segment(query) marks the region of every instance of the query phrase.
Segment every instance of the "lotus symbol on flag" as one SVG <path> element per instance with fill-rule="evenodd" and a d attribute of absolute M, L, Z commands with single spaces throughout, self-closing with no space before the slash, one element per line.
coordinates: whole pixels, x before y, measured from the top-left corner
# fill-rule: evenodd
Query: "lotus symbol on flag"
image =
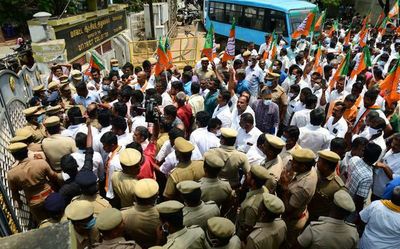
<path fill-rule="evenodd" d="M 235 54 L 235 37 L 229 37 L 229 38 L 227 42 L 226 51 L 229 55 L 234 56 Z"/>
<path fill-rule="evenodd" d="M 300 31 L 304 31 L 306 27 L 307 21 L 309 17 L 307 16 L 303 21 L 298 27 L 297 30 Z"/>

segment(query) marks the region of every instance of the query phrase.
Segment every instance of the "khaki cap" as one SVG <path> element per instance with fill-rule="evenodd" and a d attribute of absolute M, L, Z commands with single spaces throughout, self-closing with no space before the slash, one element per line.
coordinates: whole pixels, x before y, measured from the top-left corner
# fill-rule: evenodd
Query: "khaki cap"
<path fill-rule="evenodd" d="M 148 249 L 161 249 L 164 247 L 160 246 L 153 246 Z"/>
<path fill-rule="evenodd" d="M 42 91 L 44 90 L 44 85 L 42 84 L 40 85 L 35 86 L 31 89 L 35 92 L 40 91 Z"/>
<path fill-rule="evenodd" d="M 82 73 L 78 70 L 72 70 L 71 73 L 73 79 L 77 80 L 81 80 L 82 78 Z"/>
<path fill-rule="evenodd" d="M 24 110 L 23 109 L 23 114 L 27 117 L 35 115 L 39 115 L 44 113 L 44 110 L 39 106 L 32 106 L 34 107 L 30 107 Z"/>
<path fill-rule="evenodd" d="M 335 205 L 349 212 L 354 212 L 356 208 L 354 202 L 352 198 L 348 192 L 344 190 L 338 190 L 334 195 L 334 200 L 333 200 Z"/>
<path fill-rule="evenodd" d="M 157 59 L 156 59 L 152 57 L 151 57 L 147 60 L 153 65 L 155 65 L 157 63 Z"/>
<path fill-rule="evenodd" d="M 58 89 L 57 88 L 59 87 L 59 83 L 58 83 L 54 81 L 53 81 L 49 83 L 48 86 L 48 90 Z"/>
<path fill-rule="evenodd" d="M 110 62 L 111 65 L 118 65 L 119 63 L 120 62 L 116 59 L 111 59 Z"/>
<path fill-rule="evenodd" d="M 238 133 L 235 129 L 229 128 L 222 128 L 220 129 L 221 131 L 221 135 L 226 138 L 232 138 L 237 137 Z"/>
<path fill-rule="evenodd" d="M 25 143 L 17 142 L 15 143 L 10 144 L 7 148 L 8 151 L 12 153 L 15 152 L 19 151 L 25 148 L 27 148 L 27 145 Z"/>
<path fill-rule="evenodd" d="M 297 161 L 298 162 L 310 162 L 316 159 L 314 158 L 316 157 L 313 151 L 309 149 L 305 149 L 301 148 L 302 149 L 297 149 L 291 152 L 291 153 L 293 160 Z"/>
<path fill-rule="evenodd" d="M 214 78 L 216 78 L 216 76 L 215 72 L 211 71 L 208 71 L 205 75 L 204 77 L 207 79 Z"/>
<path fill-rule="evenodd" d="M 257 178 L 259 178 L 263 180 L 270 178 L 270 175 L 267 169 L 266 168 L 259 165 L 255 165 L 251 166 L 250 172 L 254 174 Z"/>
<path fill-rule="evenodd" d="M 43 123 L 45 127 L 52 127 L 56 126 L 60 124 L 60 118 L 56 116 L 52 116 L 47 118 L 46 118 Z"/>
<path fill-rule="evenodd" d="M 82 220 L 88 218 L 94 214 L 94 208 L 91 202 L 90 202 L 86 200 L 76 200 L 72 202 L 66 207 L 65 212 L 66 217 L 70 220 L 77 221 Z"/>
<path fill-rule="evenodd" d="M 10 143 L 13 143 L 22 142 L 28 139 L 30 137 L 22 136 L 15 136 L 10 139 Z"/>
<path fill-rule="evenodd" d="M 233 236 L 235 232 L 235 225 L 229 219 L 220 217 L 214 217 L 207 220 L 207 228 L 215 237 L 220 238 L 229 238 Z"/>
<path fill-rule="evenodd" d="M 200 183 L 190 180 L 184 180 L 186 181 L 182 181 L 177 184 L 176 187 L 181 194 L 189 194 L 193 192 L 194 190 L 199 189 L 200 189 L 201 185 Z"/>
<path fill-rule="evenodd" d="M 111 230 L 115 228 L 119 225 L 120 225 L 123 220 L 121 211 L 117 209 L 113 208 L 107 208 L 105 209 L 104 209 L 97 215 L 96 220 L 96 226 L 99 230 L 106 231 Z"/>
<path fill-rule="evenodd" d="M 70 90 L 70 85 L 68 82 L 64 84 L 61 84 L 60 88 L 65 91 Z"/>
<path fill-rule="evenodd" d="M 28 138 L 34 135 L 33 134 L 33 133 L 31 129 L 27 128 L 21 128 L 19 129 L 18 129 L 15 131 L 15 135 L 18 136 L 22 136 Z"/>
<path fill-rule="evenodd" d="M 173 200 L 169 200 L 171 201 L 166 201 L 156 205 L 156 207 L 159 213 L 163 214 L 167 214 L 174 213 L 181 211 L 183 209 L 184 205 L 180 202 Z"/>
<path fill-rule="evenodd" d="M 174 142 L 175 144 L 175 149 L 180 152 L 185 153 L 186 153 L 190 152 L 194 150 L 194 146 L 190 142 L 185 139 L 181 137 L 177 137 Z"/>
<path fill-rule="evenodd" d="M 242 56 L 247 57 L 245 56 L 250 56 L 251 55 L 251 51 L 247 50 L 244 52 L 243 52 Z"/>
<path fill-rule="evenodd" d="M 225 162 L 216 154 L 212 152 L 208 151 L 204 153 L 204 162 L 209 166 L 213 168 L 223 168 L 225 166 Z"/>
<path fill-rule="evenodd" d="M 46 114 L 51 115 L 55 114 L 61 111 L 62 109 L 61 105 L 57 105 L 55 106 L 49 106 L 46 110 Z"/>
<path fill-rule="evenodd" d="M 282 139 L 276 136 L 270 134 L 266 134 L 265 137 L 268 143 L 273 147 L 278 149 L 282 149 L 286 144 Z"/>
<path fill-rule="evenodd" d="M 285 207 L 283 201 L 278 197 L 269 193 L 264 193 L 263 196 L 263 203 L 266 208 L 271 212 L 277 214 L 279 214 L 284 213 L 285 209 Z"/>
<path fill-rule="evenodd" d="M 64 83 L 68 82 L 68 76 L 66 75 L 61 75 L 59 78 L 60 83 Z"/>
<path fill-rule="evenodd" d="M 203 57 L 202 56 L 201 61 L 209 61 L 208 57 Z"/>
<path fill-rule="evenodd" d="M 267 80 L 272 80 L 276 78 L 279 78 L 280 76 L 280 74 L 272 72 L 268 72 L 267 76 L 266 77 Z"/>
<path fill-rule="evenodd" d="M 147 178 L 137 181 L 134 187 L 134 192 L 137 197 L 144 199 L 152 197 L 157 194 L 159 190 L 159 186 L 157 182 L 153 179 Z"/>
<path fill-rule="evenodd" d="M 141 161 L 141 157 L 142 157 L 141 153 L 135 149 L 129 148 L 126 149 L 120 152 L 119 156 L 120 160 L 120 163 L 124 165 L 125 166 L 132 166 L 136 165 Z"/>
<path fill-rule="evenodd" d="M 328 150 L 321 150 L 323 151 L 318 151 L 318 153 L 319 157 L 331 162 L 336 163 L 340 160 L 340 156 L 336 153 L 332 151 Z"/>

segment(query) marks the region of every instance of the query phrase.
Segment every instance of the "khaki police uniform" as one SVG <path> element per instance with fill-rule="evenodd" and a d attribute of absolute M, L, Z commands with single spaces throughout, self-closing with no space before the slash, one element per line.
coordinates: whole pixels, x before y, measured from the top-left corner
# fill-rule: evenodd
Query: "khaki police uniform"
<path fill-rule="evenodd" d="M 168 133 L 166 132 L 164 133 L 160 133 L 160 134 L 157 140 L 156 144 L 156 148 L 157 154 L 165 142 L 169 139 Z"/>
<path fill-rule="evenodd" d="M 48 216 L 44 209 L 43 205 L 46 198 L 52 191 L 50 184 L 49 186 L 48 178 L 52 177 L 56 177 L 55 172 L 53 172 L 49 165 L 46 161 L 42 160 L 34 160 L 28 158 L 16 163 L 7 173 L 7 178 L 11 191 L 24 191 L 25 197 L 28 203 L 31 212 L 36 222 L 40 223 L 40 222 L 48 217 Z"/>
<path fill-rule="evenodd" d="M 214 201 L 204 202 L 202 201 L 200 205 L 195 207 L 191 207 L 185 206 L 183 209 L 183 224 L 188 227 L 193 225 L 197 225 L 201 227 L 203 230 L 206 228 L 207 222 L 208 219 L 214 217 L 220 216 L 220 211 L 218 207 Z"/>
<path fill-rule="evenodd" d="M 233 146 L 229 146 L 221 145 L 220 147 L 209 150 L 210 152 L 214 153 L 224 161 L 226 165 L 222 169 L 219 175 L 222 178 L 228 180 L 232 188 L 235 189 L 239 187 L 240 185 L 239 173 L 239 169 L 243 169 L 245 173 L 250 172 L 250 166 L 246 155 L 242 152 L 237 151 Z"/>
<path fill-rule="evenodd" d="M 207 220 L 207 234 L 208 234 L 212 235 L 213 239 L 226 241 L 229 239 L 229 243 L 223 246 L 218 246 L 219 249 L 240 249 L 241 247 L 241 243 L 240 238 L 236 235 L 234 235 L 235 231 L 235 226 L 229 219 L 220 217 L 214 217 Z M 210 245 L 210 243 L 207 239 L 205 243 L 207 249 L 216 248 L 215 246 Z"/>
<path fill-rule="evenodd" d="M 46 157 L 44 152 L 43 151 L 41 144 L 36 143 L 32 143 L 28 145 L 28 158 L 35 159 L 41 159 L 46 160 Z"/>
<path fill-rule="evenodd" d="M 57 224 L 62 223 L 68 220 L 67 219 L 64 215 L 60 220 L 56 220 L 52 218 L 49 218 L 44 220 L 39 224 L 39 228 L 42 228 L 50 226 Z"/>
<path fill-rule="evenodd" d="M 253 230 L 247 238 L 247 243 L 245 249 L 259 249 L 263 248 L 274 249 L 278 249 L 281 247 L 282 243 L 286 238 L 286 233 L 287 231 L 285 222 L 282 219 L 278 218 L 272 222 L 268 223 L 256 223 Z"/>
<path fill-rule="evenodd" d="M 128 207 L 133 205 L 134 199 L 134 191 L 135 185 L 138 180 L 136 178 L 121 171 L 118 171 L 113 173 L 112 178 L 112 185 L 114 193 L 117 194 L 120 199 L 121 205 L 121 207 Z"/>
<path fill-rule="evenodd" d="M 72 199 L 72 202 L 79 200 L 84 200 L 88 201 L 93 205 L 94 211 L 94 216 L 96 216 L 103 210 L 107 208 L 111 208 L 111 204 L 105 199 L 98 194 L 92 196 L 88 195 L 85 195 L 81 194 L 81 195 L 76 197 Z"/>
<path fill-rule="evenodd" d="M 201 187 L 201 199 L 206 202 L 210 201 L 214 201 L 218 206 L 220 206 L 226 202 L 229 201 L 232 196 L 233 192 L 231 187 L 228 181 L 226 181 L 216 178 L 212 178 L 204 177 L 200 179 Z"/>
<path fill-rule="evenodd" d="M 54 134 L 42 140 L 42 147 L 45 154 L 50 164 L 50 165 L 55 171 L 60 172 L 61 170 L 60 161 L 63 156 L 75 152 L 77 149 L 75 143 L 73 139 L 69 137 L 65 137 L 60 134 Z"/>
<path fill-rule="evenodd" d="M 356 248 L 357 243 L 359 239 L 359 235 L 356 228 L 354 224 L 347 223 L 343 220 L 340 220 L 329 217 L 319 217 L 318 221 L 312 221 L 310 224 L 297 239 L 301 246 L 305 248 L 317 249 L 321 248 L 340 249 L 347 249 Z"/>
<path fill-rule="evenodd" d="M 126 241 L 124 237 L 119 237 L 109 240 L 103 240 L 103 242 L 101 243 L 97 243 L 93 245 L 93 248 L 100 249 L 141 249 L 141 247 L 134 241 Z"/>
<path fill-rule="evenodd" d="M 267 179 L 265 186 L 271 191 L 269 192 L 275 192 L 276 187 L 279 180 L 284 167 L 281 158 L 278 154 L 277 157 L 274 159 L 267 161 L 264 162 L 260 165 L 267 169 L 270 176 L 272 176 Z"/>
<path fill-rule="evenodd" d="M 289 161 L 293 160 L 292 159 L 292 157 L 291 152 L 297 149 L 301 149 L 302 148 L 299 144 L 295 143 L 297 144 L 292 148 L 290 150 L 286 150 L 286 148 L 283 148 L 282 152 L 278 155 L 281 157 L 283 166 L 284 166 L 284 169 L 287 169 Z"/>
<path fill-rule="evenodd" d="M 203 230 L 198 226 L 193 226 L 189 227 L 185 227 L 182 229 L 174 233 L 167 236 L 167 241 L 163 248 L 170 249 L 200 249 L 204 248 L 205 238 L 205 234 Z"/>
<path fill-rule="evenodd" d="M 47 136 L 45 128 L 42 124 L 35 125 L 35 124 L 28 123 L 22 128 L 28 129 L 32 132 L 34 141 L 36 142 L 40 142 L 41 141 Z"/>
<path fill-rule="evenodd" d="M 154 206 L 144 205 L 140 205 L 136 203 L 134 206 L 122 210 L 122 214 L 124 222 L 125 228 L 125 232 L 126 238 L 136 241 L 140 245 L 146 248 L 155 245 L 156 232 L 159 225 L 160 225 L 159 214 L 157 210 Z"/>

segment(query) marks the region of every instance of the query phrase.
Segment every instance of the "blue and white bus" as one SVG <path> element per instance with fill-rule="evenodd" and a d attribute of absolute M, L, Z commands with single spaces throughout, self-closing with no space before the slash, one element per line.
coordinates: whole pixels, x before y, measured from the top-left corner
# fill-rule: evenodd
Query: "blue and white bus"
<path fill-rule="evenodd" d="M 247 43 L 253 41 L 256 45 L 260 45 L 265 42 L 264 34 L 275 32 L 282 35 L 287 42 L 291 40 L 290 36 L 297 28 L 305 18 L 311 9 L 317 6 L 307 1 L 295 0 L 204 0 L 204 25 L 208 31 L 212 21 L 218 42 L 218 36 L 228 37 L 230 30 L 233 17 L 236 19 L 236 39 Z"/>

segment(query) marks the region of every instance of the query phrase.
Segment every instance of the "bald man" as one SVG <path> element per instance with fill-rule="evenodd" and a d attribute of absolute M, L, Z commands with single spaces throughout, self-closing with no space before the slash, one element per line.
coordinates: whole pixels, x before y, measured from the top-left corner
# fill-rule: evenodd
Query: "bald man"
<path fill-rule="evenodd" d="M 147 87 L 148 82 L 147 81 L 147 76 L 145 71 L 140 71 L 137 75 L 137 84 L 135 86 L 135 90 L 141 90 L 142 92 L 146 92 L 145 91 Z"/>

